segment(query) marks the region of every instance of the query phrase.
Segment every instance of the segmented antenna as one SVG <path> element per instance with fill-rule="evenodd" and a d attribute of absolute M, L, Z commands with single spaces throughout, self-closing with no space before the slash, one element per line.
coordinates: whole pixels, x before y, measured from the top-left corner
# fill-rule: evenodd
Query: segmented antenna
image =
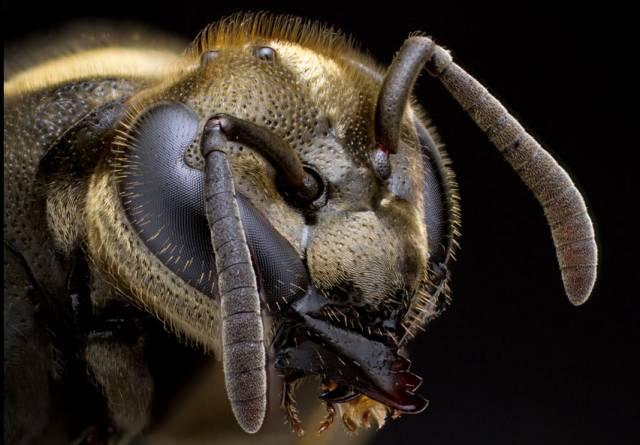
<path fill-rule="evenodd" d="M 395 59 L 387 75 L 381 96 L 388 90 L 390 98 L 403 97 L 397 84 L 405 81 L 412 86 L 415 79 L 416 67 L 426 66 L 428 72 L 439 80 L 509 162 L 535 196 L 543 208 L 552 233 L 566 293 L 571 303 L 578 306 L 587 300 L 594 287 L 597 271 L 597 246 L 595 242 L 594 229 L 583 198 L 567 173 L 553 158 L 483 86 L 454 62 L 448 52 L 427 37 L 415 36 L 406 40 Z M 379 119 L 379 123 L 398 126 L 401 119 L 396 115 Z M 382 134 L 397 135 L 396 128 L 382 129 Z M 402 107 L 391 107 L 399 115 L 404 111 Z M 396 136 L 390 139 L 391 145 Z"/>
<path fill-rule="evenodd" d="M 213 118 L 205 126 L 201 149 L 206 162 L 205 173 L 205 206 L 218 274 L 218 287 L 221 300 L 222 322 L 223 366 L 227 394 L 234 414 L 240 426 L 248 433 L 256 433 L 261 427 L 266 416 L 267 392 L 266 357 L 263 341 L 264 337 L 257 284 L 238 207 L 232 174 L 224 150 L 227 140 L 222 131 L 219 119 Z"/>

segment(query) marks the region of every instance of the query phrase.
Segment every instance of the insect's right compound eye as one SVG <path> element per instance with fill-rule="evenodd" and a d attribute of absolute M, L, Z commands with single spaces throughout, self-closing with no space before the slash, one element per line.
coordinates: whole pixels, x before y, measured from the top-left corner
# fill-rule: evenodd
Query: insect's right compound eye
<path fill-rule="evenodd" d="M 327 197 L 326 190 L 326 181 L 322 175 L 313 167 L 307 164 L 303 166 L 304 172 L 303 183 L 303 187 L 293 189 L 288 186 L 281 180 L 278 183 L 278 187 L 281 193 L 290 204 L 296 207 L 316 210 L 322 207 L 326 204 Z"/>

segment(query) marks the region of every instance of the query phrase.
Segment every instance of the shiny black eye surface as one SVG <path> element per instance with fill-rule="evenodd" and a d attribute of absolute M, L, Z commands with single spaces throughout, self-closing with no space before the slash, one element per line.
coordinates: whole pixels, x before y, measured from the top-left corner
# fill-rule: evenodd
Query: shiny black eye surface
<path fill-rule="evenodd" d="M 327 197 L 326 192 L 326 181 L 320 173 L 313 167 L 309 165 L 304 165 L 303 187 L 296 189 L 292 189 L 286 185 L 283 180 L 278 182 L 278 187 L 281 193 L 287 200 L 290 204 L 296 207 L 305 208 L 316 210 L 322 207 L 326 204 Z"/>
<path fill-rule="evenodd" d="M 258 59 L 266 61 L 270 63 L 274 63 L 276 59 L 276 53 L 274 49 L 270 47 L 264 46 L 262 47 L 257 47 L 255 50 L 255 55 Z"/>

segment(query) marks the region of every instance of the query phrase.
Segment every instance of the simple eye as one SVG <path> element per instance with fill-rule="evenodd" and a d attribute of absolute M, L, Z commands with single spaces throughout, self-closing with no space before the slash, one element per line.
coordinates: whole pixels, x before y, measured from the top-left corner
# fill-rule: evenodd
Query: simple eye
<path fill-rule="evenodd" d="M 309 165 L 303 165 L 304 175 L 303 180 L 305 186 L 297 189 L 291 189 L 285 185 L 283 181 L 279 181 L 278 186 L 282 195 L 288 200 L 290 204 L 296 207 L 304 207 L 313 209 L 317 209 L 323 206 L 326 202 L 326 181 L 318 171 L 313 167 Z"/>
<path fill-rule="evenodd" d="M 264 46 L 262 47 L 257 47 L 255 50 L 255 55 L 258 59 L 266 61 L 270 63 L 274 63 L 276 58 L 276 53 L 274 49 L 270 47 Z"/>
<path fill-rule="evenodd" d="M 218 55 L 218 51 L 214 50 L 204 52 L 201 56 L 201 66 L 206 66 L 212 63 L 217 59 Z"/>

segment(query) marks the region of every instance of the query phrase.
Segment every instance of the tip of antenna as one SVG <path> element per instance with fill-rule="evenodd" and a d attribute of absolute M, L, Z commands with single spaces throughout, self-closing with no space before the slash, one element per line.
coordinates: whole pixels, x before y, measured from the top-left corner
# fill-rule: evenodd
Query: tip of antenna
<path fill-rule="evenodd" d="M 589 298 L 593 290 L 595 284 L 597 272 L 596 271 L 596 266 L 588 266 L 575 269 L 565 269 L 562 273 L 565 291 L 570 302 L 575 306 L 579 306 L 585 303 Z"/>

